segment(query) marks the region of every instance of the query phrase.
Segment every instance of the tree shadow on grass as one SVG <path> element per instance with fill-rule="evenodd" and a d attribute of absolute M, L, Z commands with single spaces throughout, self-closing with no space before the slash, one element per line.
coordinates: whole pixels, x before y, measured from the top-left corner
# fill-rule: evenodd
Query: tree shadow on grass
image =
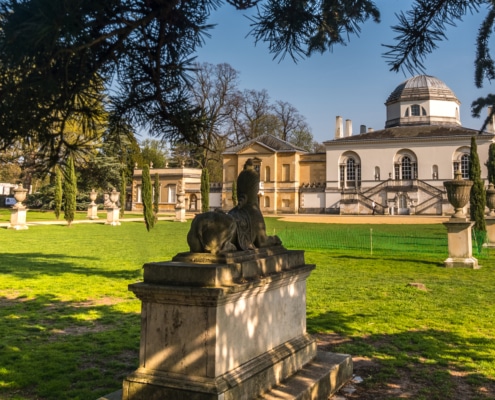
<path fill-rule="evenodd" d="M 141 268 L 134 270 L 106 270 L 102 268 L 85 266 L 89 262 L 93 262 L 97 265 L 99 260 L 97 257 L 85 257 L 62 254 L 26 253 L 1 253 L 1 261 L 0 274 L 6 274 L 13 275 L 20 278 L 30 278 L 41 274 L 50 276 L 54 276 L 68 273 L 84 275 L 84 276 L 93 275 L 108 278 L 131 280 L 135 280 L 141 277 L 142 272 Z M 78 260 L 82 261 L 79 265 L 74 262 Z"/>
<path fill-rule="evenodd" d="M 94 399 L 119 389 L 125 376 L 137 368 L 138 358 L 140 321 L 138 300 L 131 300 L 137 303 L 129 312 L 119 311 L 118 304 L 122 303 L 122 299 L 108 299 L 104 302 L 65 302 L 57 300 L 54 295 L 43 295 L 33 299 L 0 297 L 0 382 L 0 398 L 42 398 L 47 400 L 80 399 Z"/>
<path fill-rule="evenodd" d="M 356 390 L 353 394 L 345 394 L 348 399 L 387 399 L 408 398 L 434 400 L 467 400 L 495 398 L 495 379 L 492 374 L 495 363 L 495 344 L 492 338 L 473 335 L 465 336 L 453 332 L 431 329 L 412 330 L 391 334 L 356 335 L 354 330 L 350 329 L 347 322 L 359 316 L 343 316 L 333 312 L 308 318 L 308 328 L 318 339 L 320 349 L 353 355 L 354 373 L 365 380 L 361 385 L 354 385 Z M 333 332 L 328 334 L 319 332 Z"/>

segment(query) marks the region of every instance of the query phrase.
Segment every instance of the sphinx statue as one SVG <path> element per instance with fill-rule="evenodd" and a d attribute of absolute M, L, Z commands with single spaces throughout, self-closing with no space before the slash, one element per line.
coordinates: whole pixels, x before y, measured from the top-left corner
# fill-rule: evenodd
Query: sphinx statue
<path fill-rule="evenodd" d="M 255 169 L 252 160 L 248 158 L 237 180 L 237 190 L 238 204 L 227 213 L 220 211 L 205 212 L 197 215 L 192 222 L 190 230 L 187 236 L 187 241 L 191 252 L 219 254 L 236 251 L 250 250 L 272 246 L 281 245 L 281 240 L 276 236 L 267 236 L 265 222 L 258 204 L 258 194 L 260 178 L 258 173 Z"/>

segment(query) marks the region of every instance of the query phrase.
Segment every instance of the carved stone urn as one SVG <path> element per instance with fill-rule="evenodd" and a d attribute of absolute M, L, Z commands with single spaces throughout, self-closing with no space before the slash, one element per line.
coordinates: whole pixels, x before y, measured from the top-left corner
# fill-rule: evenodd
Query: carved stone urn
<path fill-rule="evenodd" d="M 89 194 L 89 197 L 91 201 L 90 205 L 96 205 L 95 202 L 98 193 L 97 193 L 93 188 Z"/>
<path fill-rule="evenodd" d="M 473 184 L 473 182 L 469 180 L 463 180 L 460 170 L 455 173 L 455 179 L 450 181 L 445 181 L 444 184 L 447 192 L 448 200 L 455 210 L 455 212 L 452 216 L 452 218 L 464 218 L 466 217 L 463 211 L 463 209 L 469 201 L 470 195 L 470 190 Z"/>
<path fill-rule="evenodd" d="M 117 204 L 116 204 L 119 199 L 120 195 L 120 192 L 116 191 L 115 188 L 110 193 L 110 199 L 113 204 L 113 207 L 117 208 Z"/>
<path fill-rule="evenodd" d="M 27 192 L 28 190 L 24 188 L 22 184 L 19 184 L 17 188 L 13 190 L 14 194 L 14 198 L 15 198 L 17 202 L 13 207 L 14 208 L 21 208 L 25 206 L 21 203 L 26 199 Z"/>
<path fill-rule="evenodd" d="M 495 189 L 494 184 L 490 183 L 486 191 L 486 198 L 487 206 L 490 210 L 488 215 L 491 216 L 495 216 Z"/>

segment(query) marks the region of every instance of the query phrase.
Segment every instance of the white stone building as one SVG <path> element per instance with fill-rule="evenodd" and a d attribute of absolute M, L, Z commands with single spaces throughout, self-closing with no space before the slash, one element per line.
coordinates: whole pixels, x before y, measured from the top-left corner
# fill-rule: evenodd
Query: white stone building
<path fill-rule="evenodd" d="M 402 83 L 391 93 L 386 102 L 387 118 L 384 129 L 373 131 L 361 126 L 359 134 L 352 134 L 352 122 L 346 119 L 345 128 L 341 117 L 336 119 L 335 139 L 324 142 L 326 149 L 326 168 L 325 211 L 330 213 L 351 214 L 370 214 L 374 201 L 377 213 L 394 214 L 446 214 L 452 211 L 447 201 L 443 181 L 453 179 L 454 171 L 460 168 L 464 178 L 469 178 L 469 157 L 471 137 L 475 135 L 481 165 L 482 177 L 487 178 L 486 164 L 489 146 L 494 140 L 493 123 L 488 133 L 462 127 L 459 115 L 460 103 L 453 91 L 440 80 L 432 76 L 420 75 L 409 79 Z"/>

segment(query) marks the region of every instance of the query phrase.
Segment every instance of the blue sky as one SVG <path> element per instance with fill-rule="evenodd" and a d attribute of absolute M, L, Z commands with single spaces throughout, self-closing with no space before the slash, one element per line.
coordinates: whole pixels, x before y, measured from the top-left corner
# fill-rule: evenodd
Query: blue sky
<path fill-rule="evenodd" d="M 294 63 L 289 56 L 280 62 L 274 59 L 263 43 L 254 44 L 254 38 L 246 36 L 250 30 L 249 21 L 243 12 L 237 11 L 231 6 L 225 5 L 213 12 L 210 22 L 218 25 L 210 31 L 211 36 L 197 54 L 197 61 L 214 64 L 227 63 L 240 72 L 240 89 L 267 90 L 272 101 L 281 100 L 291 103 L 306 119 L 316 140 L 320 142 L 334 138 L 335 117 L 339 115 L 352 120 L 354 133 L 358 133 L 360 124 L 380 130 L 384 127 L 386 116 L 384 102 L 395 87 L 412 75 L 391 72 L 382 55 L 386 50 L 381 44 L 393 44 L 394 33 L 389 26 L 396 23 L 395 12 L 409 9 L 410 0 L 379 0 L 375 2 L 380 9 L 382 17 L 380 25 L 370 21 L 364 23 L 359 37 L 351 36 L 348 46 L 335 46 L 333 51 Z M 474 87 L 475 38 L 484 14 L 466 15 L 462 22 L 448 30 L 448 41 L 441 42 L 438 49 L 425 61 L 426 73 L 442 80 L 452 89 L 461 102 L 461 123 L 466 127 L 477 129 L 481 127 L 483 121 L 471 117 L 470 105 L 473 100 L 494 90 L 487 81 L 482 89 Z"/>

